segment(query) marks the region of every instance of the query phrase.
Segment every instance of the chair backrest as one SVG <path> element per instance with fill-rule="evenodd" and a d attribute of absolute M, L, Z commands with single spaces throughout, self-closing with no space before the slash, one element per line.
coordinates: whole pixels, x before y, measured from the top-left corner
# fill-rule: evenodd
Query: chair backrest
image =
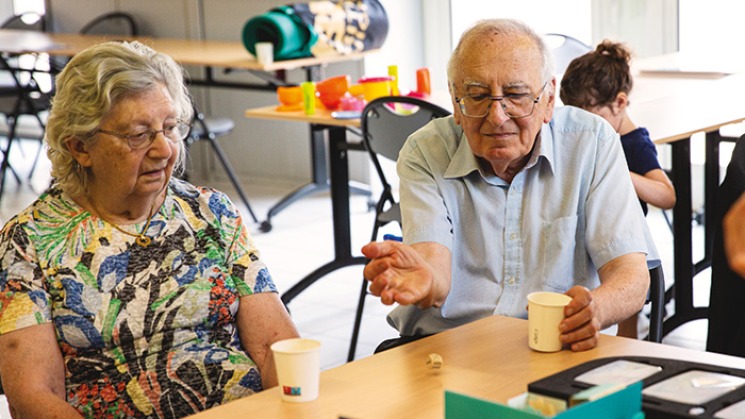
<path fill-rule="evenodd" d="M 591 51 L 592 47 L 577 39 L 568 35 L 553 33 L 548 33 L 543 35 L 546 42 L 553 53 L 555 64 L 555 70 L 557 74 L 563 74 L 570 63 L 575 58 Z"/>
<path fill-rule="evenodd" d="M 648 266 L 650 278 L 649 299 L 651 303 L 649 331 L 647 340 L 659 343 L 663 340 L 663 326 L 665 303 L 665 291 L 666 291 L 662 267 L 660 261 L 655 261 L 652 266 Z"/>
<path fill-rule="evenodd" d="M 361 124 L 363 141 L 369 153 L 378 174 L 385 187 L 388 183 L 378 157 L 382 156 L 390 160 L 395 161 L 401 148 L 408 137 L 433 119 L 450 115 L 450 112 L 430 102 L 415 98 L 399 96 L 387 96 L 370 101 L 361 113 Z"/>
<path fill-rule="evenodd" d="M 28 12 L 18 15 L 14 15 L 1 24 L 0 23 L 0 28 L 7 29 L 15 29 L 41 31 L 42 32 L 46 30 L 46 23 L 43 15 L 33 12 Z"/>
<path fill-rule="evenodd" d="M 139 35 L 137 24 L 132 16 L 123 12 L 112 12 L 96 17 L 85 25 L 80 31 L 81 34 L 100 35 L 108 35 L 135 36 Z"/>

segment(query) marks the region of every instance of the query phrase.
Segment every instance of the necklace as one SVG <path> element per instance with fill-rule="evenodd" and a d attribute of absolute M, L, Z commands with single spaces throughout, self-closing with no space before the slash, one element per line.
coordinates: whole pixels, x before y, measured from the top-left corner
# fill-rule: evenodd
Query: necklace
<path fill-rule="evenodd" d="M 117 230 L 125 234 L 130 236 L 135 237 L 135 243 L 140 246 L 144 247 L 148 246 L 151 242 L 151 238 L 145 235 L 149 227 L 151 220 L 155 213 L 154 210 L 156 205 L 155 201 L 152 206 L 144 227 L 140 233 L 132 233 L 125 230 L 120 227 L 116 224 L 105 219 L 100 215 L 99 216 L 100 219 L 106 222 L 112 226 Z M 100 214 L 100 212 L 97 207 L 94 203 L 94 201 L 89 198 L 88 200 L 95 211 Z"/>

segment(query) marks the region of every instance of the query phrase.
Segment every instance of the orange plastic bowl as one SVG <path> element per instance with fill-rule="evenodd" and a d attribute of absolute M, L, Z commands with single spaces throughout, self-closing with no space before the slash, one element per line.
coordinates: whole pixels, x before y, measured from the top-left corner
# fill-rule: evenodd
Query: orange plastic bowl
<path fill-rule="evenodd" d="M 316 90 L 319 96 L 327 95 L 341 97 L 348 91 L 350 84 L 349 76 L 345 75 L 336 76 L 325 79 L 316 83 Z"/>
<path fill-rule="evenodd" d="M 329 78 L 316 83 L 316 94 L 318 98 L 327 109 L 332 110 L 337 109 L 342 98 L 346 95 L 350 85 L 349 76 L 343 75 Z"/>
<path fill-rule="evenodd" d="M 303 99 L 302 94 L 302 90 L 300 86 L 278 86 L 277 89 L 277 96 L 280 103 L 284 105 L 294 105 L 302 103 Z"/>

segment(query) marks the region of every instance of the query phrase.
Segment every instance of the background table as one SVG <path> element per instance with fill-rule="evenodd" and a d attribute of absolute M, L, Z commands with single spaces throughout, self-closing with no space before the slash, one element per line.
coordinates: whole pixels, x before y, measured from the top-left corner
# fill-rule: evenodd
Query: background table
<path fill-rule="evenodd" d="M 611 336 L 601 335 L 598 347 L 590 351 L 574 353 L 566 350 L 554 353 L 539 353 L 528 349 L 526 320 L 493 316 L 428 338 L 322 372 L 319 399 L 313 402 L 294 404 L 281 401 L 279 387 L 194 415 L 193 419 L 258 417 L 265 418 L 436 418 L 444 416 L 444 390 L 450 390 L 503 403 L 512 397 L 526 391 L 528 383 L 594 359 L 615 356 L 647 356 L 685 360 L 744 369 L 745 359 Z M 439 353 L 445 363 L 441 370 L 429 370 L 425 363 L 430 353 Z"/>
<path fill-rule="evenodd" d="M 277 61 L 267 65 L 260 63 L 249 53 L 241 42 L 233 41 L 191 40 L 185 39 L 142 37 L 114 37 L 99 35 L 67 34 L 6 29 L 0 29 L 0 51 L 16 53 L 46 53 L 50 55 L 70 57 L 91 46 L 105 41 L 122 40 L 136 40 L 172 57 L 176 61 L 183 65 L 193 65 L 205 67 L 206 75 L 204 79 L 190 79 L 190 84 L 218 87 L 240 88 L 258 90 L 275 90 L 277 86 L 287 84 L 282 80 L 272 77 L 267 73 L 281 70 L 304 69 L 308 80 L 317 80 L 320 76 L 320 67 L 326 64 L 360 59 L 372 51 L 357 52 L 346 55 L 332 55 L 321 57 L 311 57 Z M 231 83 L 214 79 L 214 67 L 236 70 L 247 70 L 257 75 L 268 83 Z"/>
<path fill-rule="evenodd" d="M 245 112 L 246 117 L 292 122 L 307 123 L 311 125 L 311 131 L 314 136 L 315 141 L 323 143 L 323 131 L 328 133 L 329 148 L 328 148 L 333 227 L 335 256 L 333 260 L 323 265 L 307 275 L 285 292 L 282 296 L 282 300 L 286 305 L 296 296 L 316 281 L 329 273 L 347 266 L 366 263 L 366 259 L 361 256 L 352 256 L 351 244 L 349 197 L 350 196 L 347 151 L 351 149 L 364 150 L 361 144 L 350 144 L 347 140 L 346 132 L 348 128 L 360 128 L 360 119 L 338 119 L 332 118 L 328 110 L 318 109 L 314 115 L 307 115 L 302 111 L 282 112 L 276 111 L 276 106 L 269 106 L 260 108 L 250 109 Z M 325 159 L 325 156 L 318 156 L 317 160 Z"/>
<path fill-rule="evenodd" d="M 647 90 L 641 93 L 642 100 L 633 102 L 629 109 L 632 119 L 639 125 L 647 128 L 653 141 L 657 144 L 670 144 L 672 151 L 672 182 L 676 189 L 677 201 L 673 211 L 674 261 L 674 284 L 668 296 L 674 299 L 674 314 L 664 321 L 663 336 L 688 321 L 707 318 L 708 307 L 693 307 L 693 277 L 711 265 L 715 216 L 717 212 L 716 197 L 720 177 L 719 160 L 719 143 L 728 139 L 718 131 L 724 126 L 745 121 L 745 108 L 737 92 L 745 91 L 745 72 L 727 76 L 707 75 L 703 76 L 690 73 L 678 73 L 672 72 L 638 76 L 636 89 L 643 88 Z M 690 147 L 691 136 L 701 132 L 706 134 L 704 173 L 704 255 L 701 260 L 693 261 L 692 222 L 691 152 Z M 662 57 L 655 57 L 649 61 L 659 66 L 667 60 L 676 63 L 679 58 L 675 53 Z"/>

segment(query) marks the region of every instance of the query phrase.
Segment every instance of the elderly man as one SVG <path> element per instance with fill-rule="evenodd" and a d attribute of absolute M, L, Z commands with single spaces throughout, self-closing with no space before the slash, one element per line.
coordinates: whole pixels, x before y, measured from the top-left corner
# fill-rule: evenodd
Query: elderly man
<path fill-rule="evenodd" d="M 565 107 L 554 111 L 556 82 L 552 75 L 552 57 L 541 37 L 519 21 L 496 19 L 479 22 L 463 35 L 449 61 L 448 77 L 455 114 L 435 121 L 411 136 L 398 157 L 404 243 L 390 241 L 370 243 L 361 250 L 371 261 L 363 271 L 372 291 L 386 304 L 400 304 L 387 318 L 405 339 L 436 333 L 492 314 L 526 317 L 527 294 L 540 290 L 563 292 L 572 297 L 560 327 L 562 342 L 576 352 L 596 347 L 599 331 L 636 314 L 643 306 L 649 282 L 645 254 L 653 250 L 644 218 L 634 193 L 617 133 L 603 120 L 577 108 Z"/>

